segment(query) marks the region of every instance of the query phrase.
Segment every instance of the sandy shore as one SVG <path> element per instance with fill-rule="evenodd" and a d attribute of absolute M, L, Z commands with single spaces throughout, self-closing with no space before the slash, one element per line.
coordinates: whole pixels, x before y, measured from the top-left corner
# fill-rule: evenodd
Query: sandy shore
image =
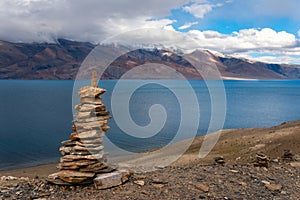
<path fill-rule="evenodd" d="M 22 177 L 37 178 L 35 177 L 44 178 L 48 176 L 48 175 L 57 171 L 56 167 L 56 163 L 49 163 L 51 164 L 36 165 L 38 166 L 20 168 L 14 169 L 4 170 L 0 170 L 0 176 L 11 176 Z"/>
<path fill-rule="evenodd" d="M 182 166 L 189 165 L 196 162 L 204 164 L 213 163 L 214 157 L 219 156 L 225 157 L 227 162 L 231 164 L 243 164 L 253 162 L 256 152 L 262 152 L 273 158 L 281 157 L 285 149 L 289 149 L 296 154 L 300 154 L 300 121 L 296 121 L 269 128 L 252 128 L 244 129 L 222 130 L 219 140 L 210 153 L 205 158 L 201 159 L 198 156 L 200 148 L 204 138 L 204 136 L 199 136 L 192 141 L 190 140 L 185 140 L 171 145 L 162 151 L 147 152 L 147 153 L 137 155 L 111 159 L 111 163 L 118 163 L 126 166 L 135 167 L 142 163 L 144 167 L 154 168 L 164 166 L 165 163 L 172 163 L 172 166 Z M 28 177 L 33 178 L 37 177 L 44 178 L 48 175 L 56 171 L 55 163 L 54 163 L 30 167 L 0 171 L 0 176 L 7 176 Z M 188 150 L 178 159 L 178 155 L 182 151 L 182 147 L 187 143 L 191 143 Z"/>

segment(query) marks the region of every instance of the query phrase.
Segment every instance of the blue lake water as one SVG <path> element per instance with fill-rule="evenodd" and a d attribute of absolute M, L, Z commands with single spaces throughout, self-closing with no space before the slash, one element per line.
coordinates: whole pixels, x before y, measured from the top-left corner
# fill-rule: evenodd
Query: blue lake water
<path fill-rule="evenodd" d="M 68 139 L 70 135 L 73 117 L 72 110 L 72 99 L 73 81 L 32 81 L 10 80 L 0 80 L 0 169 L 58 161 L 60 154 L 58 150 L 61 141 Z M 267 127 L 286 122 L 300 119 L 300 81 L 224 81 L 226 96 L 226 115 L 224 128 Z M 137 152 L 167 144 L 174 137 L 181 121 L 180 103 L 170 89 L 157 84 L 148 84 L 138 89 L 131 97 L 129 107 L 131 117 L 137 125 L 145 126 L 151 122 L 148 112 L 151 105 L 162 104 L 167 114 L 166 122 L 159 133 L 148 138 L 133 138 L 123 132 L 113 119 L 108 122 L 111 127 L 107 134 L 107 139 L 112 141 L 115 145 L 130 151 Z M 206 134 L 211 116 L 211 99 L 206 84 L 202 81 L 190 81 L 197 96 L 200 112 L 200 120 L 197 135 Z M 109 91 L 103 95 L 103 99 L 109 111 L 111 111 L 111 97 L 116 81 L 100 81 L 101 86 Z M 170 81 L 174 88 L 181 89 L 182 93 L 187 92 L 180 81 Z M 189 124 L 185 124 L 185 130 L 189 132 Z M 128 81 L 129 85 L 135 81 Z M 119 113 L 112 113 L 113 117 Z M 126 95 L 126 89 L 122 93 Z M 191 127 L 194 122 L 190 121 Z"/>

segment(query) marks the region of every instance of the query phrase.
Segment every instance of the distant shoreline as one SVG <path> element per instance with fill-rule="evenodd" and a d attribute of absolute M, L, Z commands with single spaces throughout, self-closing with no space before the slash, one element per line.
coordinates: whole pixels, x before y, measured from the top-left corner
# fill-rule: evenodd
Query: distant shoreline
<path fill-rule="evenodd" d="M 226 81 L 228 80 L 233 81 L 237 80 L 235 81 L 300 81 L 300 79 L 266 79 L 252 78 L 248 78 L 232 77 L 222 76 L 222 79 L 187 79 L 185 80 L 192 81 Z M 0 79 L 0 81 L 50 81 L 68 81 L 72 82 L 77 81 L 85 81 L 90 82 L 90 80 L 88 79 Z M 120 80 L 131 81 L 136 81 L 155 80 L 176 81 L 184 80 L 186 79 L 102 79 L 98 81 L 116 81 Z"/>
<path fill-rule="evenodd" d="M 232 77 L 228 77 L 222 76 L 223 80 L 239 80 L 252 81 L 253 80 L 257 81 L 260 80 L 264 80 L 262 79 L 258 79 L 248 78 L 244 78 Z M 284 79 L 283 79 L 281 80 L 286 80 Z"/>

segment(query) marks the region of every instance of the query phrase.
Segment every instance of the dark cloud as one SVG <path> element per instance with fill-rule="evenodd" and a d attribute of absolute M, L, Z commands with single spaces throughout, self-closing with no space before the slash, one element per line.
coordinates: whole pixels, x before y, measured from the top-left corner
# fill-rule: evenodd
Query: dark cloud
<path fill-rule="evenodd" d="M 124 31 L 149 25 L 154 26 L 165 25 L 171 22 L 157 20 L 157 24 L 148 20 L 161 18 L 170 14 L 171 9 L 179 7 L 187 2 L 187 0 L 181 0 L 177 1 L 169 0 L 164 1 L 154 0 L 150 1 L 130 0 L 112 0 L 108 1 L 90 0 L 22 0 L 4 0 L 0 2 L 0 39 L 4 40 L 29 42 L 36 41 L 53 41 L 57 38 L 62 37 L 70 39 L 96 42 L 102 40 L 106 37 Z M 165 22 L 165 24 L 160 23 Z"/>

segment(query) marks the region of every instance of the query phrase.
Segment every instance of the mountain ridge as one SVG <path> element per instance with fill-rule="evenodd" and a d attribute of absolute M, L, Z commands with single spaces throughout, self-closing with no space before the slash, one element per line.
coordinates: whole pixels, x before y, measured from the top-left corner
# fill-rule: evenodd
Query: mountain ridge
<path fill-rule="evenodd" d="M 72 41 L 64 39 L 58 39 L 56 43 L 16 43 L 0 41 L 0 79 L 23 79 L 66 80 L 75 79 L 78 70 L 81 64 L 88 55 L 97 45 L 87 42 Z M 121 56 L 110 65 L 103 75 L 102 79 L 117 79 L 127 71 L 139 65 L 152 62 L 167 65 L 171 67 L 189 79 L 202 79 L 197 71 L 183 56 L 189 56 L 198 59 L 196 51 L 201 51 L 206 54 L 210 61 L 215 64 L 224 79 L 300 79 L 300 65 L 278 64 L 267 63 L 241 58 L 237 58 L 216 53 L 213 53 L 208 50 L 203 51 L 199 50 L 181 55 L 165 50 L 155 48 L 151 50 L 147 49 L 140 49 L 133 51 Z M 105 49 L 109 52 L 111 47 Z"/>

